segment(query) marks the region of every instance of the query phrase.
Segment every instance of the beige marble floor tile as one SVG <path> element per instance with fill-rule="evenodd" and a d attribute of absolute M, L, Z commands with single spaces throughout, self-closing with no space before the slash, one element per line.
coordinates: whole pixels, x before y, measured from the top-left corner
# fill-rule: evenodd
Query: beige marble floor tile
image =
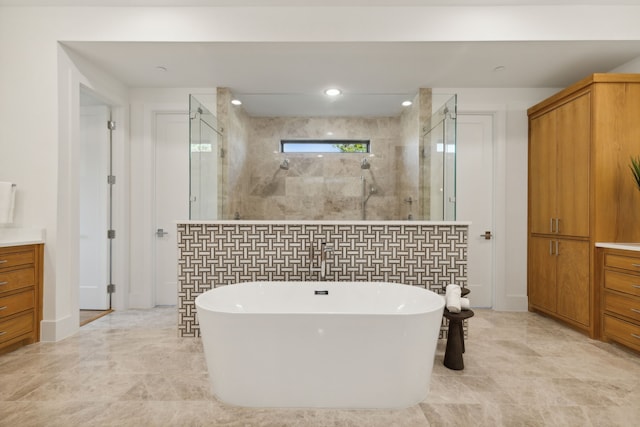
<path fill-rule="evenodd" d="M 454 403 L 444 404 L 436 404 L 422 403 L 420 405 L 431 427 L 458 427 L 463 426 L 486 427 L 495 427 L 501 425 L 500 414 L 496 407 L 491 405 Z"/>
<path fill-rule="evenodd" d="M 57 343 L 38 343 L 0 357 L 0 425 L 17 426 L 317 426 L 520 426 L 628 426 L 631 420 L 640 419 L 640 411 L 637 398 L 640 393 L 640 356 L 618 346 L 595 341 L 550 319 L 531 313 L 504 313 L 478 309 L 470 322 L 463 371 L 452 371 L 443 366 L 445 341 L 438 342 L 429 396 L 419 405 L 397 410 L 265 409 L 231 407 L 211 396 L 201 339 L 177 337 L 177 317 L 175 307 L 114 313 L 85 326 L 74 336 Z"/>

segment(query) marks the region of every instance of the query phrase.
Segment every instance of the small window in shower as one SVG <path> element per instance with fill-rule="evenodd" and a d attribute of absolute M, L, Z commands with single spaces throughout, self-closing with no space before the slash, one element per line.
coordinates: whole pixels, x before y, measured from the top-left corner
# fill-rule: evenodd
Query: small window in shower
<path fill-rule="evenodd" d="M 331 140 L 281 140 L 281 152 L 284 153 L 370 153 L 370 140 L 339 140 L 333 139 Z"/>

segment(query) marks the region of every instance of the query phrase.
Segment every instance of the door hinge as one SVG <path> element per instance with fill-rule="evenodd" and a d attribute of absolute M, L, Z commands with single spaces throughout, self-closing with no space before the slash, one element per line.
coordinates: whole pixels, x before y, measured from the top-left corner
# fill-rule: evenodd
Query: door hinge
<path fill-rule="evenodd" d="M 108 284 L 107 287 L 107 293 L 112 294 L 110 293 L 115 293 L 116 284 Z"/>
<path fill-rule="evenodd" d="M 114 175 L 108 175 L 107 179 L 108 183 L 108 184 L 113 185 L 116 183 L 116 176 Z"/>
<path fill-rule="evenodd" d="M 107 233 L 107 238 L 110 239 L 115 239 L 116 237 L 116 231 L 114 230 L 108 230 Z"/>
<path fill-rule="evenodd" d="M 107 126 L 109 130 L 115 130 L 116 128 L 116 123 L 117 122 L 111 120 L 107 121 Z"/>

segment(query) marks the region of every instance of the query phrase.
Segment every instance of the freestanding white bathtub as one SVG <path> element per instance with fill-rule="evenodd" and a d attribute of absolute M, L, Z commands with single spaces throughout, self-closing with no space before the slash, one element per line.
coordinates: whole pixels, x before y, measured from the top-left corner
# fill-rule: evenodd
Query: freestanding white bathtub
<path fill-rule="evenodd" d="M 337 282 L 251 282 L 215 288 L 197 297 L 195 301 L 212 389 L 217 398 L 229 404 L 256 407 L 402 408 L 418 403 L 427 396 L 444 304 L 443 297 L 425 289 L 393 283 Z"/>

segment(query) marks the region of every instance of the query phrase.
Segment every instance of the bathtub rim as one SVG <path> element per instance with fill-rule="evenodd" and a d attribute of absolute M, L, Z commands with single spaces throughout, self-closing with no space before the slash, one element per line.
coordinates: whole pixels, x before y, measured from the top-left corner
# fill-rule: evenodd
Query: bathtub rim
<path fill-rule="evenodd" d="M 445 304 L 444 296 L 433 291 L 422 287 L 394 282 L 344 281 L 253 281 L 249 282 L 241 282 L 212 288 L 197 296 L 195 300 L 196 311 L 201 309 L 212 312 L 234 315 L 333 315 L 358 316 L 414 316 L 438 311 L 443 309 Z M 269 287 L 282 285 L 303 286 L 312 284 L 318 286 L 318 290 L 322 290 L 323 285 L 336 286 L 340 287 L 354 285 L 360 286 L 395 287 L 403 287 L 402 290 L 406 292 L 428 292 L 420 296 L 429 298 L 428 304 L 425 309 L 419 311 L 415 310 L 403 312 L 378 311 L 306 311 L 295 310 L 275 311 L 241 311 L 216 307 L 207 304 L 217 290 L 223 293 L 230 292 L 237 286 L 249 287 L 254 285 L 258 289 L 265 289 Z"/>

